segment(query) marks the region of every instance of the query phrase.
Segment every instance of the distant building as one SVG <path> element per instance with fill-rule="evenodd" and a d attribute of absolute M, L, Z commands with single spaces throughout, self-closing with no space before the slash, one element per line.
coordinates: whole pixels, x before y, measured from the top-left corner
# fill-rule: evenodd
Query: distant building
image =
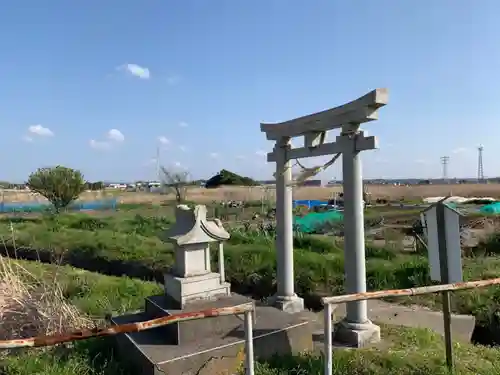
<path fill-rule="evenodd" d="M 113 189 L 118 189 L 125 190 L 127 188 L 127 184 L 122 184 L 114 183 L 110 183 L 112 184 L 108 184 L 107 187 Z"/>
<path fill-rule="evenodd" d="M 153 188 L 158 188 L 162 186 L 161 182 L 156 181 L 152 181 L 147 183 L 149 184 L 147 185 L 150 189 Z"/>

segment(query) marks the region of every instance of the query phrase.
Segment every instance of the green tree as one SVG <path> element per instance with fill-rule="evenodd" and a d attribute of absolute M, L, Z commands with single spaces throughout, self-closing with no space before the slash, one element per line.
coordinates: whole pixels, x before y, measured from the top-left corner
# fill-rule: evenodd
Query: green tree
<path fill-rule="evenodd" d="M 81 172 L 73 169 L 62 166 L 57 166 L 53 167 L 47 167 L 38 169 L 30 175 L 27 182 L 27 186 L 33 191 L 38 193 L 46 198 L 54 207 L 57 212 L 66 207 L 73 201 L 77 199 L 81 193 L 85 190 L 85 181 Z"/>

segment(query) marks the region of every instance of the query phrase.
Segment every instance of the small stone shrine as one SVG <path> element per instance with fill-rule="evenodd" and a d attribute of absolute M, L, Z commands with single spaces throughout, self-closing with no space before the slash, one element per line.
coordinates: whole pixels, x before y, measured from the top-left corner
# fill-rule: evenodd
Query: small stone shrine
<path fill-rule="evenodd" d="M 207 210 L 205 206 L 199 205 L 192 210 L 183 204 L 176 208 L 176 223 L 170 230 L 166 232 L 164 240 L 174 243 L 175 261 L 174 266 L 169 273 L 165 274 L 165 294 L 171 297 L 173 305 L 177 304 L 177 309 L 182 309 L 191 301 L 216 298 L 230 295 L 230 284 L 224 281 L 224 268 L 219 265 L 219 273 L 211 272 L 211 264 L 210 243 L 215 242 L 219 243 L 219 264 L 223 265 L 223 241 L 229 239 L 230 235 L 223 227 L 219 220 L 207 221 Z"/>
<path fill-rule="evenodd" d="M 312 334 L 308 322 L 302 317 L 281 311 L 273 307 L 261 304 L 247 297 L 231 292 L 230 284 L 225 282 L 223 242 L 231 237 L 218 219 L 208 220 L 206 206 L 198 205 L 192 209 L 183 204 L 176 207 L 176 223 L 160 237 L 163 241 L 173 243 L 175 260 L 173 266 L 164 276 L 164 294 L 145 298 L 145 311 L 112 318 L 112 323 L 117 325 L 148 320 L 161 317 L 216 308 L 233 307 L 249 304 L 255 304 L 253 333 L 254 341 L 254 351 L 256 358 L 265 358 L 277 353 L 286 354 L 312 349 Z M 117 335 L 117 342 L 121 357 L 143 375 L 158 374 L 176 375 L 189 374 L 204 375 L 234 373 L 241 363 L 244 344 L 244 329 L 242 317 L 229 315 L 181 322 L 135 333 Z M 218 272 L 212 272 L 210 243 L 218 243 Z"/>

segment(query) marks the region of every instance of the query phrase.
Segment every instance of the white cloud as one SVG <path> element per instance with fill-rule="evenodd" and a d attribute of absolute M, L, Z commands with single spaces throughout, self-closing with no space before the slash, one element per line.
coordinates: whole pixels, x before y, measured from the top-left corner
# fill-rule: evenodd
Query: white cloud
<path fill-rule="evenodd" d="M 26 142 L 33 142 L 33 138 L 29 136 L 23 136 L 23 140 Z"/>
<path fill-rule="evenodd" d="M 112 143 L 118 143 L 123 142 L 125 138 L 122 132 L 117 129 L 112 129 L 107 132 L 106 137 L 109 141 L 100 141 L 93 139 L 92 138 L 89 142 L 90 148 L 102 150 L 109 149 L 112 147 Z"/>
<path fill-rule="evenodd" d="M 97 141 L 93 139 L 92 138 L 89 142 L 90 147 L 94 149 L 103 150 L 108 149 L 110 148 L 110 144 L 107 142 L 101 141 Z"/>
<path fill-rule="evenodd" d="M 160 136 L 159 135 L 158 140 L 161 144 L 166 145 L 170 143 L 170 140 L 164 136 Z"/>
<path fill-rule="evenodd" d="M 258 156 L 262 157 L 267 156 L 267 152 L 263 150 L 258 150 L 254 153 Z"/>
<path fill-rule="evenodd" d="M 29 132 L 30 133 L 35 135 L 44 137 L 53 136 L 54 134 L 50 129 L 38 124 L 39 125 L 35 125 L 29 126 L 28 130 Z"/>
<path fill-rule="evenodd" d="M 130 63 L 121 66 L 116 69 L 120 70 L 128 72 L 127 73 L 132 75 L 141 79 L 149 79 L 151 76 L 149 69 L 136 64 Z"/>
<path fill-rule="evenodd" d="M 180 82 L 181 80 L 181 76 L 177 75 L 173 74 L 175 75 L 169 75 L 171 76 L 167 77 L 167 83 L 170 85 L 174 85 Z"/>
<path fill-rule="evenodd" d="M 174 166 L 179 167 L 181 167 L 181 163 L 177 161 L 175 163 L 174 161 Z"/>
<path fill-rule="evenodd" d="M 468 151 L 468 149 L 464 147 L 460 147 L 455 149 L 451 152 L 454 154 L 459 154 L 464 153 Z"/>
<path fill-rule="evenodd" d="M 149 165 L 155 164 L 157 163 L 157 159 L 156 158 L 152 158 L 150 159 L 146 162 L 145 163 L 144 165 L 147 166 L 151 166 Z"/>
<path fill-rule="evenodd" d="M 122 132 L 117 129 L 110 129 L 107 134 L 107 138 L 113 141 L 119 142 L 123 142 L 125 138 Z"/>
<path fill-rule="evenodd" d="M 189 126 L 188 123 L 182 121 L 177 125 L 180 127 L 187 127 Z"/>
<path fill-rule="evenodd" d="M 219 154 L 215 152 L 213 152 L 208 155 L 212 158 L 218 158 L 219 156 Z"/>
<path fill-rule="evenodd" d="M 185 146 L 181 145 L 180 144 L 179 148 L 182 152 L 186 152 L 187 150 L 187 148 Z"/>

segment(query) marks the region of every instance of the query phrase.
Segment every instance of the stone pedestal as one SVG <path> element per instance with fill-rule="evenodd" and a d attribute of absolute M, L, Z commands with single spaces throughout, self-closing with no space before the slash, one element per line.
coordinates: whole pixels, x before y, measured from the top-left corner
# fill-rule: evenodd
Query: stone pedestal
<path fill-rule="evenodd" d="M 184 278 L 169 274 L 164 274 L 164 284 L 165 294 L 170 296 L 176 304 L 176 308 L 183 309 L 189 301 L 201 300 L 208 300 L 230 295 L 230 284 L 225 282 L 223 283 L 220 282 L 220 275 L 217 273 L 207 273 L 202 275 L 188 277 Z"/>
<path fill-rule="evenodd" d="M 374 324 L 370 320 L 362 324 L 349 322 L 345 320 L 342 320 L 335 325 L 333 336 L 334 341 L 353 347 L 360 348 L 364 347 L 370 344 L 379 342 L 381 340 L 380 327 Z"/>
<path fill-rule="evenodd" d="M 304 310 L 304 300 L 296 295 L 290 296 L 283 296 L 275 295 L 269 301 L 271 305 L 280 310 L 284 312 L 291 313 L 298 313 Z"/>
<path fill-rule="evenodd" d="M 119 335 L 117 339 L 118 348 L 122 359 L 133 369 L 142 375 L 191 374 L 208 375 L 235 374 L 242 367 L 244 356 L 244 325 L 242 317 L 232 316 L 221 316 L 200 320 L 186 321 L 141 332 Z M 310 323 L 296 314 L 284 313 L 271 306 L 261 305 L 244 296 L 233 294 L 228 297 L 222 297 L 212 301 L 203 300 L 187 303 L 182 310 L 169 308 L 169 302 L 165 295 L 146 298 L 146 312 L 112 318 L 114 324 L 132 323 L 158 317 L 222 307 L 235 306 L 247 303 L 256 303 L 253 330 L 254 354 L 256 359 L 266 359 L 276 355 L 288 355 L 311 351 L 313 347 Z"/>

